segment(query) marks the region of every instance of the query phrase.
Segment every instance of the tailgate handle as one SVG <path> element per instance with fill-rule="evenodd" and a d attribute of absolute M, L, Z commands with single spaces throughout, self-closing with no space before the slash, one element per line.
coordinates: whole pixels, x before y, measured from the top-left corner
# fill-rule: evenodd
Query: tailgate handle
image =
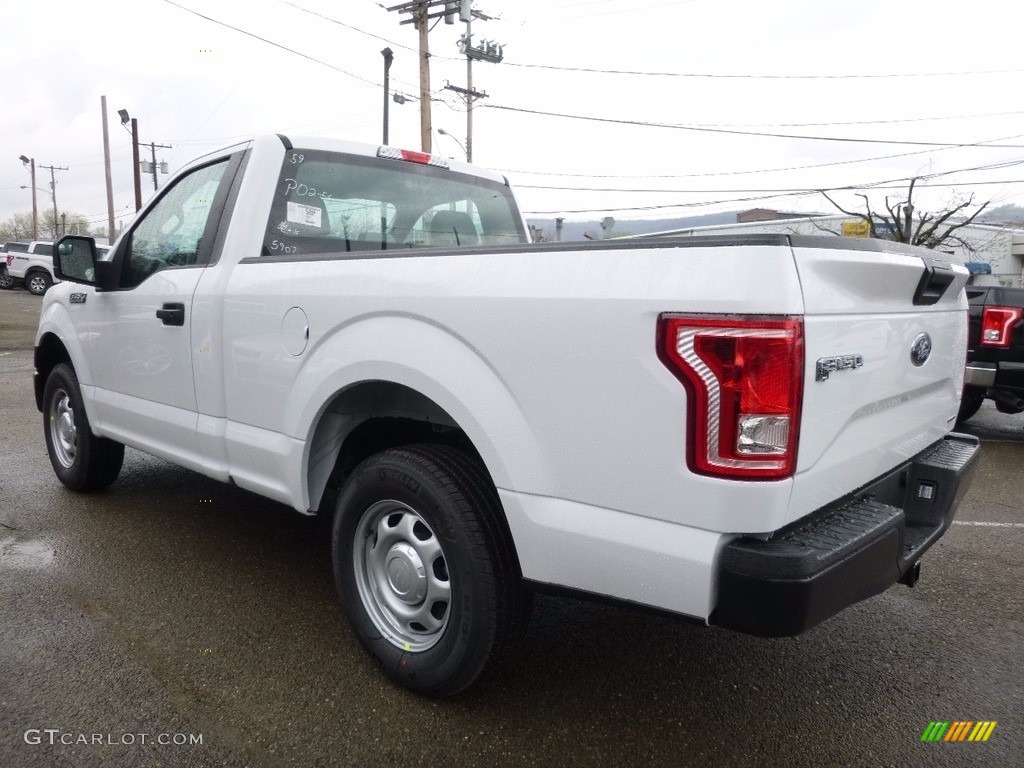
<path fill-rule="evenodd" d="M 914 306 L 926 306 L 936 304 L 941 298 L 948 287 L 954 280 L 955 274 L 949 263 L 936 259 L 922 259 L 925 268 L 914 295 L 913 302 Z"/>

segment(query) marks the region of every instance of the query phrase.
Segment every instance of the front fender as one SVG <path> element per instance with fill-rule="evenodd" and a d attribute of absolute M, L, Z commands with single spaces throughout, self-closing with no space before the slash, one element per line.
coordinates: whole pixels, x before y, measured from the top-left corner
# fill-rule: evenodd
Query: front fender
<path fill-rule="evenodd" d="M 70 313 L 65 303 L 68 291 L 56 284 L 43 298 L 39 324 L 35 338 L 35 346 L 37 350 L 42 346 L 47 335 L 52 335 L 61 343 L 67 352 L 80 384 L 83 388 L 83 396 L 87 402 L 92 399 L 86 394 L 86 388 L 92 387 L 94 380 L 88 357 L 84 354 L 81 341 Z M 44 386 L 45 382 L 37 386 Z"/>

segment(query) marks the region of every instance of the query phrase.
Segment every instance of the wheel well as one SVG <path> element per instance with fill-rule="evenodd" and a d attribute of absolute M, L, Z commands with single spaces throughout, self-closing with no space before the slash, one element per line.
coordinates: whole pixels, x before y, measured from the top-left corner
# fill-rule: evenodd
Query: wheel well
<path fill-rule="evenodd" d="M 331 510 L 335 496 L 355 467 L 368 456 L 390 448 L 417 443 L 442 443 L 458 448 L 485 466 L 477 450 L 463 430 L 447 412 L 427 397 L 405 386 L 383 381 L 359 383 L 337 394 L 325 408 L 313 433 L 308 460 L 307 477 L 311 508 Z"/>
<path fill-rule="evenodd" d="M 58 337 L 52 333 L 46 333 L 35 348 L 34 357 L 35 372 L 34 388 L 37 407 L 42 413 L 43 407 L 43 391 L 47 378 L 55 366 L 65 362 L 70 363 L 71 359 L 67 349 Z"/>

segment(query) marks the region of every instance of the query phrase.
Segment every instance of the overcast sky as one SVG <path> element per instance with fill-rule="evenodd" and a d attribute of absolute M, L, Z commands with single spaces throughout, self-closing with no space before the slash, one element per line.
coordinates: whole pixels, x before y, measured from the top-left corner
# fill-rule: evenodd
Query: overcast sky
<path fill-rule="evenodd" d="M 524 210 L 534 218 L 659 218 L 762 206 L 807 212 L 832 210 L 820 195 L 807 190 L 874 183 L 876 205 L 912 176 L 930 176 L 918 203 L 937 209 L 959 194 L 1024 206 L 1024 72 L 1019 41 L 1024 12 L 1018 3 L 977 0 L 971 3 L 863 0 L 853 4 L 798 0 L 769 3 L 747 0 L 475 0 L 474 7 L 497 19 L 473 24 L 473 35 L 504 44 L 504 62 L 474 64 L 474 87 L 489 94 L 474 109 L 474 162 L 504 172 L 516 188 Z M 50 205 L 48 165 L 68 167 L 56 173 L 58 210 L 82 214 L 101 227 L 106 222 L 100 96 L 107 95 L 116 211 L 119 218 L 132 214 L 131 141 L 116 115 L 122 107 L 139 120 L 141 141 L 173 145 L 156 153 L 173 170 L 198 155 L 256 132 L 311 134 L 379 143 L 382 135 L 383 47 L 393 48 L 392 90 L 418 98 L 417 32 L 402 16 L 371 0 L 101 0 L 90 2 L 5 0 L 0 87 L 0 220 L 30 209 L 29 175 L 17 157 L 35 157 L 41 209 Z M 466 25 L 441 23 L 430 31 L 434 152 L 462 158 L 460 145 L 435 131 L 441 127 L 465 143 L 465 104 L 445 84 L 465 87 L 466 63 L 455 46 Z M 390 144 L 416 149 L 420 146 L 419 101 L 391 105 Z M 153 193 L 152 178 L 143 177 L 144 199 Z M 837 198 L 854 206 L 852 192 L 836 192 Z"/>

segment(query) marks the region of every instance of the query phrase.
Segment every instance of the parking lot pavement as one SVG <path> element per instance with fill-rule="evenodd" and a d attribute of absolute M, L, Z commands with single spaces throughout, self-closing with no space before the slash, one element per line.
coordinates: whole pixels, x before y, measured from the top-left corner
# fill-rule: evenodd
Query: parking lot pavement
<path fill-rule="evenodd" d="M 333 592 L 327 523 L 130 450 L 122 476 L 107 493 L 71 494 L 55 481 L 47 459 L 31 389 L 32 351 L 23 343 L 0 360 L 0 766 L 390 766 L 394 765 L 679 766 L 1024 765 L 1024 663 L 1021 659 L 1024 522 L 1021 506 L 1024 424 L 985 407 L 967 427 L 985 440 L 981 466 L 953 528 L 926 557 L 917 587 L 895 587 L 797 638 L 765 640 L 687 624 L 664 616 L 565 599 L 538 598 L 522 655 L 513 665 L 452 701 L 424 701 L 392 687 L 374 670 L 345 624 Z M 922 743 L 921 736 L 931 721 L 997 721 L 986 743 Z M 0 291 L 0 328 L 27 305 Z"/>

